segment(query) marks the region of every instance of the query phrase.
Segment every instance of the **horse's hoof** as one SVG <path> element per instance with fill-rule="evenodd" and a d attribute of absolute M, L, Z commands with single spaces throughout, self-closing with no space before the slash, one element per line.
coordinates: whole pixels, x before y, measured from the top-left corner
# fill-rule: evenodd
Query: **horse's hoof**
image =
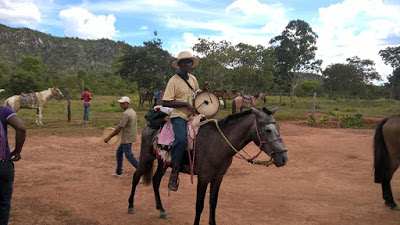
<path fill-rule="evenodd" d="M 400 207 L 396 205 L 397 206 L 390 208 L 395 211 L 400 211 Z"/>
<path fill-rule="evenodd" d="M 128 208 L 128 214 L 135 214 L 135 211 L 133 207 L 132 208 Z"/>
<path fill-rule="evenodd" d="M 168 219 L 168 216 L 166 212 L 160 212 L 160 218 L 164 219 Z"/>

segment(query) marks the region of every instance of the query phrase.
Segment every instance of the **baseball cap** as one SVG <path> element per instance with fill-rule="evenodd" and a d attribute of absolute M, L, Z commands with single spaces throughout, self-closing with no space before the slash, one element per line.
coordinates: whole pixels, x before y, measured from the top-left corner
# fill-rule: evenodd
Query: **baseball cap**
<path fill-rule="evenodd" d="M 123 96 L 122 98 L 117 101 L 120 103 L 124 103 L 125 102 L 130 103 L 130 98 L 126 96 Z"/>

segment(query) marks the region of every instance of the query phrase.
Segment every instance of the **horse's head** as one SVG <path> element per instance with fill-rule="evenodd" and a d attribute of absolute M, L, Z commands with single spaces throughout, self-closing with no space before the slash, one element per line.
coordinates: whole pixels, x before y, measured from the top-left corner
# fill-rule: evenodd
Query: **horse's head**
<path fill-rule="evenodd" d="M 50 88 L 50 90 L 53 96 L 60 101 L 63 96 L 62 92 L 56 87 L 52 87 L 54 88 Z"/>
<path fill-rule="evenodd" d="M 279 107 L 272 109 L 271 111 L 265 108 L 261 110 L 254 108 L 251 109 L 256 116 L 255 127 L 255 131 L 252 136 L 253 141 L 260 147 L 260 149 L 270 156 L 277 167 L 282 166 L 286 164 L 288 160 L 287 150 L 282 139 L 280 135 L 280 128 L 276 120 L 274 119 L 273 114 L 277 111 Z"/>

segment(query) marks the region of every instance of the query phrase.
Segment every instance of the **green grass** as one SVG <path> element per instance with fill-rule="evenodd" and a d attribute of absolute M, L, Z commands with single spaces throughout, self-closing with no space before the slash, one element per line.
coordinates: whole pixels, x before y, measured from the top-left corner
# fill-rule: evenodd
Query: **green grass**
<path fill-rule="evenodd" d="M 37 126 L 35 122 L 36 116 L 36 110 L 31 110 L 23 109 L 18 112 L 19 117 L 23 120 L 29 131 L 38 132 L 49 135 L 79 135 L 91 133 L 94 134 L 100 134 L 103 128 L 117 126 L 121 116 L 122 111 L 116 101 L 120 96 L 95 96 L 92 101 L 89 119 L 91 120 L 85 124 L 82 123 L 83 111 L 83 103 L 79 100 L 71 100 L 71 107 L 72 123 L 67 123 L 67 104 L 65 99 L 59 102 L 53 99 L 48 102 L 43 111 L 43 126 Z M 291 103 L 289 97 L 283 97 L 280 103 L 280 96 L 268 96 L 265 106 L 270 109 L 281 104 L 280 110 L 275 115 L 276 120 L 307 120 L 312 111 L 313 98 L 299 97 L 295 98 L 293 103 Z M 360 100 L 360 113 L 365 117 L 384 117 L 394 114 L 400 114 L 400 101 L 380 99 L 381 100 Z M 337 112 L 341 115 L 348 114 L 353 115 L 358 113 L 358 103 L 357 99 L 346 101 L 341 99 L 335 100 L 330 100 L 321 97 L 317 98 L 316 109 L 316 113 L 328 116 L 330 111 Z M 139 110 L 138 103 L 138 94 L 130 95 L 132 108 L 138 113 L 138 119 L 139 129 L 143 129 L 146 124 L 144 117 L 148 110 L 147 102 L 144 107 Z M 231 114 L 231 107 L 232 101 L 228 99 L 226 110 L 222 106 L 217 116 L 218 120 Z M 263 107 L 263 101 L 258 106 L 259 108 Z"/>

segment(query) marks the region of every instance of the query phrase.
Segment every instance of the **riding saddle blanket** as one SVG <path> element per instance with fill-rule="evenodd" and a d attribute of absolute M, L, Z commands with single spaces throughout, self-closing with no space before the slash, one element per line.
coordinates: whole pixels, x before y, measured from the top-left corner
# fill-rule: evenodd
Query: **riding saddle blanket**
<path fill-rule="evenodd" d="M 169 121 L 164 124 L 163 128 L 159 130 L 156 136 L 155 140 L 153 144 L 153 150 L 157 158 L 162 159 L 164 163 L 164 166 L 172 164 L 171 159 L 171 150 L 174 139 L 173 124 Z M 191 151 L 194 147 L 194 141 L 200 127 L 196 125 L 202 121 L 202 119 L 207 118 L 203 115 L 198 115 L 192 119 L 187 122 L 187 139 L 188 147 Z"/>
<path fill-rule="evenodd" d="M 36 106 L 37 106 L 38 100 L 39 100 L 36 94 L 30 94 L 26 96 L 24 96 L 21 94 L 20 96 L 19 94 L 20 102 L 20 106 L 21 108 L 29 106 L 33 108 Z"/>
<path fill-rule="evenodd" d="M 251 96 L 243 96 L 243 102 L 247 104 L 252 105 L 252 100 Z"/>

